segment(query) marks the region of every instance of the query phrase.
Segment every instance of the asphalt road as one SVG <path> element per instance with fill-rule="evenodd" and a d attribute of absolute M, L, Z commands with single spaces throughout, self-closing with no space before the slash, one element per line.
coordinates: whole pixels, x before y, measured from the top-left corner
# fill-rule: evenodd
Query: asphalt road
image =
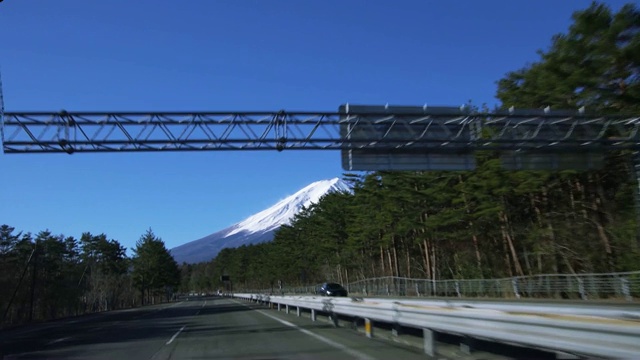
<path fill-rule="evenodd" d="M 367 338 L 361 334 L 348 329 L 336 328 L 325 322 L 313 322 L 306 318 L 266 309 L 260 306 L 226 298 L 208 298 L 170 304 L 104 313 L 80 318 L 7 331 L 0 332 L 0 358 L 5 359 L 189 359 L 386 359 L 394 358 L 409 359 L 426 359 L 419 349 L 405 347 Z"/>

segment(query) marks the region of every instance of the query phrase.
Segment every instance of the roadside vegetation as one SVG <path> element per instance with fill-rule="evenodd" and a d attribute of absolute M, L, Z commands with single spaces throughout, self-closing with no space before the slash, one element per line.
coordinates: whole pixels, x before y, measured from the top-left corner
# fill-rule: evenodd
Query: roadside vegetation
<path fill-rule="evenodd" d="M 162 242 L 150 229 L 137 241 L 133 257 L 127 257 L 126 250 L 118 241 L 109 238 L 104 234 L 83 233 L 79 239 L 69 236 L 55 235 L 48 231 L 42 231 L 35 235 L 19 232 L 7 225 L 1 225 L 0 230 L 0 305 L 1 326 L 8 326 L 63 317 L 124 308 L 167 301 L 171 298 L 179 282 L 179 268 Z"/>
<path fill-rule="evenodd" d="M 354 184 L 354 192 L 328 195 L 296 217 L 292 224 L 279 229 L 273 242 L 224 250 L 212 261 L 183 269 L 182 288 L 210 289 L 219 286 L 219 274 L 228 274 L 237 288 L 268 288 L 281 281 L 290 286 L 315 284 L 328 280 L 346 283 L 372 277 L 395 276 L 435 279 L 493 278 L 541 274 L 605 273 L 640 269 L 638 213 L 634 206 L 638 188 L 634 166 L 634 154 L 628 151 L 607 152 L 604 166 L 601 170 L 581 171 L 509 171 L 502 168 L 498 153 L 486 152 L 477 154 L 477 170 L 462 172 L 377 172 L 343 176 Z M 605 4 L 593 3 L 589 8 L 576 12 L 568 32 L 554 37 L 548 49 L 539 51 L 540 60 L 507 74 L 497 82 L 497 96 L 503 108 L 540 109 L 549 106 L 553 109 L 585 109 L 601 114 L 640 114 L 640 12 L 634 4 L 628 4 L 615 13 Z"/>

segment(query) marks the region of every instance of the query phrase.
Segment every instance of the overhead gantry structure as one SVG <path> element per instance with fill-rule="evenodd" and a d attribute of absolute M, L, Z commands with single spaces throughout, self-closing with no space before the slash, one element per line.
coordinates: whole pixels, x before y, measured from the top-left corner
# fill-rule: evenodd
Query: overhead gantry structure
<path fill-rule="evenodd" d="M 602 168 L 607 151 L 628 150 L 633 153 L 632 159 L 638 183 L 635 202 L 640 221 L 640 116 L 589 114 L 582 109 L 573 111 L 556 111 L 548 109 L 523 110 L 517 109 L 489 112 L 476 112 L 466 107 L 440 107 L 356 106 L 347 104 L 340 106 L 337 112 L 235 112 L 4 112 L 0 110 L 0 135 L 4 154 L 33 153 L 74 153 L 180 151 L 269 150 L 337 150 L 341 152 L 343 169 L 351 171 L 397 170 L 425 171 L 434 170 L 471 170 L 475 168 L 478 151 L 493 151 L 501 160 L 503 167 L 510 170 L 555 170 L 570 169 L 581 170 Z"/>
<path fill-rule="evenodd" d="M 398 170 L 471 169 L 475 166 L 474 153 L 481 150 L 499 151 L 507 168 L 591 168 L 600 166 L 603 152 L 619 149 L 640 150 L 640 117 L 628 115 L 607 115 L 589 114 L 583 111 L 524 110 L 514 109 L 484 113 L 471 111 L 468 107 L 440 107 L 356 106 L 347 104 L 340 106 L 337 112 L 235 112 L 7 112 L 1 115 L 2 147 L 5 154 L 26 153 L 62 153 L 172 151 L 272 150 L 338 150 L 342 151 L 343 167 L 348 170 Z"/>

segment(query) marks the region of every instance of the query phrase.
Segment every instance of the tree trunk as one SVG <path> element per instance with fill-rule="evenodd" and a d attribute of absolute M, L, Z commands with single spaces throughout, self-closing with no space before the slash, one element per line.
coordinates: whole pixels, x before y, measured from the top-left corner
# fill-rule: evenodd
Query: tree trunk
<path fill-rule="evenodd" d="M 400 274 L 399 270 L 400 270 L 399 266 L 397 250 L 397 243 L 395 240 L 395 235 L 392 241 L 392 246 L 393 254 L 394 266 L 395 276 L 400 276 Z"/>
<path fill-rule="evenodd" d="M 605 252 L 605 256 L 610 272 L 615 272 L 615 267 L 613 263 L 612 254 L 612 250 L 610 242 L 608 237 L 604 228 L 598 219 L 593 219 L 596 226 L 598 235 L 602 242 Z"/>
<path fill-rule="evenodd" d="M 610 240 L 600 219 L 600 213 L 604 215 L 605 219 L 610 220 L 610 214 L 608 214 L 602 203 L 604 194 L 601 186 L 597 180 L 590 176 L 589 178 L 595 185 L 597 194 L 596 195 L 591 202 L 591 207 L 593 214 L 592 222 L 595 224 L 598 235 L 602 243 L 603 248 L 605 252 L 605 259 L 608 267 L 608 271 L 615 272 L 615 267 L 613 259 L 613 252 Z"/>
<path fill-rule="evenodd" d="M 480 274 L 481 278 L 483 278 L 482 263 L 482 259 L 481 254 L 479 249 L 478 240 L 475 230 L 473 220 L 468 220 L 469 226 L 471 230 L 471 237 L 473 246 L 475 251 L 476 263 L 477 268 Z M 463 201 L 465 205 L 465 211 L 467 215 L 471 215 L 471 211 L 467 200 L 466 193 L 462 192 Z M 459 175 L 459 181 L 461 184 L 463 183 L 462 176 L 463 175 Z"/>
<path fill-rule="evenodd" d="M 609 272 L 616 272 L 614 254 L 610 239 L 606 232 L 605 228 L 602 223 L 598 218 L 598 213 L 596 212 L 595 216 L 595 221 L 598 233 L 604 247 L 606 256 L 606 260 L 609 267 Z M 611 215 L 604 207 L 603 201 L 599 196 L 595 202 L 595 206 L 602 212 L 609 223 L 612 223 Z"/>
<path fill-rule="evenodd" d="M 557 243 L 554 228 L 550 218 L 547 215 L 544 219 L 548 233 L 547 237 L 550 248 L 555 256 L 550 257 L 552 258 L 552 268 L 554 273 L 559 273 L 559 267 L 556 254 L 557 252 Z M 542 201 L 545 208 L 549 209 L 549 199 L 546 185 L 542 187 Z"/>
<path fill-rule="evenodd" d="M 526 250 L 524 253 L 524 256 L 525 266 L 527 270 L 527 274 L 531 276 L 533 275 L 533 271 L 529 260 L 529 254 Z"/>
<path fill-rule="evenodd" d="M 510 226 L 508 218 L 505 212 L 501 210 L 500 214 L 500 218 L 502 222 L 501 230 L 506 241 L 511 254 L 516 272 L 519 276 L 525 276 L 521 266 L 513 241 L 512 237 L 509 230 Z"/>
<path fill-rule="evenodd" d="M 438 277 L 437 264 L 437 260 L 436 256 L 437 250 L 436 241 L 432 242 L 431 259 L 431 263 L 432 281 L 436 281 Z"/>
<path fill-rule="evenodd" d="M 410 255 L 409 248 L 408 246 L 405 246 L 406 254 L 406 263 L 407 271 L 406 276 L 409 278 L 411 278 L 411 259 Z"/>
<path fill-rule="evenodd" d="M 432 272 L 430 262 L 430 252 L 426 237 L 423 239 L 424 253 L 424 264 L 426 272 L 426 277 L 429 279 L 433 278 L 432 277 Z"/>
<path fill-rule="evenodd" d="M 343 269 L 341 262 L 341 259 L 339 251 L 336 250 L 335 254 L 336 258 L 337 265 L 336 268 L 337 278 L 339 279 L 339 283 L 343 284 L 344 282 L 342 269 Z"/>
<path fill-rule="evenodd" d="M 508 249 L 506 232 L 504 228 L 504 225 L 501 224 L 501 229 L 503 250 L 505 262 L 505 266 L 506 266 L 508 271 L 509 277 L 513 277 L 513 271 L 509 254 L 509 250 Z"/>
<path fill-rule="evenodd" d="M 376 257 L 372 249 L 372 252 L 366 259 L 370 262 L 371 268 L 372 273 L 373 277 L 377 277 L 377 276 Z M 363 275 L 364 277 L 364 274 Z"/>

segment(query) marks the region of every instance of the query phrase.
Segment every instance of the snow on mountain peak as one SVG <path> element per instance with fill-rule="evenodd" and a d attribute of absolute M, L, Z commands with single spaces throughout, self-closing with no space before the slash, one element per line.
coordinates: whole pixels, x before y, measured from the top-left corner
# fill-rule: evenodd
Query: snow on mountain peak
<path fill-rule="evenodd" d="M 285 224 L 289 224 L 294 215 L 298 213 L 303 207 L 309 207 L 312 203 L 317 203 L 322 196 L 328 193 L 338 191 L 351 191 L 350 187 L 338 177 L 333 179 L 317 181 L 305 187 L 294 194 L 285 198 L 269 208 L 253 215 L 231 227 L 231 229 L 225 236 L 230 236 L 242 232 L 251 233 L 271 231 Z"/>
<path fill-rule="evenodd" d="M 234 248 L 244 245 L 256 244 L 272 240 L 275 232 L 281 225 L 289 224 L 292 218 L 304 207 L 308 207 L 319 200 L 325 194 L 335 191 L 343 191 L 352 192 L 351 188 L 344 182 L 338 178 L 333 178 L 312 183 L 294 194 L 280 201 L 273 206 L 227 228 L 199 239 L 178 246 L 170 250 L 175 260 L 179 262 L 195 263 L 212 260 L 223 248 Z"/>

